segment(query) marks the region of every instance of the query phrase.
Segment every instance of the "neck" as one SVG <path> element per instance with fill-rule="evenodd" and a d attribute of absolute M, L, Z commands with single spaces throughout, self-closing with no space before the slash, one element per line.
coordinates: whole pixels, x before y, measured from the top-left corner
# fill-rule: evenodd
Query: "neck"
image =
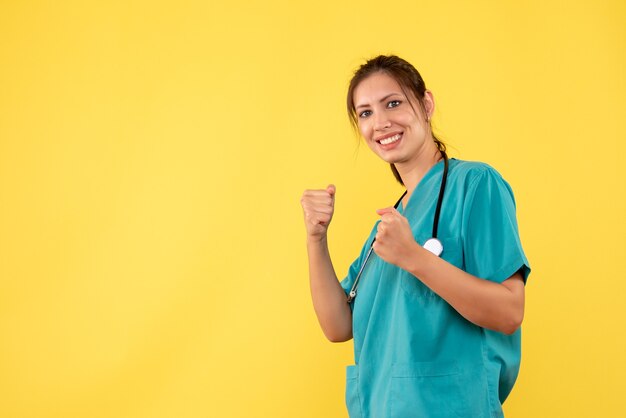
<path fill-rule="evenodd" d="M 408 199 L 412 193 L 424 176 L 436 163 L 442 159 L 441 153 L 434 142 L 434 140 L 431 144 L 429 140 L 429 145 L 423 151 L 419 153 L 414 160 L 404 163 L 396 163 L 395 166 L 402 179 L 407 191 L 406 202 Z"/>

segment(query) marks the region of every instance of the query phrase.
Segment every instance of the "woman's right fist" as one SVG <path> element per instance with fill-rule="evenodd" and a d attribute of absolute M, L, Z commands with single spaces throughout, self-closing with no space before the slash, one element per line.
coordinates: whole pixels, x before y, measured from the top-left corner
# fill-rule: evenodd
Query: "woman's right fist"
<path fill-rule="evenodd" d="M 305 190 L 301 198 L 301 202 L 304 213 L 304 219 L 308 237 L 321 239 L 325 237 L 334 212 L 334 204 L 336 188 L 331 183 L 326 189 L 320 190 Z"/>

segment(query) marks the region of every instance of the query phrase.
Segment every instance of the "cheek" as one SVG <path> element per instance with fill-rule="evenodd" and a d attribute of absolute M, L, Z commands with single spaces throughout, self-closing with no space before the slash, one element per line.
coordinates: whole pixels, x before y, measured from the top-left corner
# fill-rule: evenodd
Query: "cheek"
<path fill-rule="evenodd" d="M 416 115 L 411 114 L 407 113 L 406 114 L 399 116 L 401 120 L 400 123 L 406 126 L 411 127 L 414 129 L 419 129 L 421 122 L 416 116 Z"/>
<path fill-rule="evenodd" d="M 360 122 L 358 125 L 359 133 L 360 131 L 361 136 L 367 140 L 371 139 L 371 133 L 372 131 L 369 125 L 371 125 L 369 123 L 365 122 Z"/>

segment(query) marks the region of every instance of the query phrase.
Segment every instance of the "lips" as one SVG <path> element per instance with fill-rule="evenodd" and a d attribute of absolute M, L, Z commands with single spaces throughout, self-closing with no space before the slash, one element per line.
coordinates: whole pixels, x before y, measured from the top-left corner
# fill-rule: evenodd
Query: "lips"
<path fill-rule="evenodd" d="M 401 133 L 394 133 L 386 135 L 384 137 L 376 139 L 375 142 L 376 142 L 384 149 L 393 147 L 402 137 L 403 133 L 399 132 Z"/>
<path fill-rule="evenodd" d="M 378 140 L 377 142 L 383 145 L 387 145 L 397 141 L 401 138 L 402 135 L 400 134 L 395 134 L 395 135 L 385 138 Z"/>

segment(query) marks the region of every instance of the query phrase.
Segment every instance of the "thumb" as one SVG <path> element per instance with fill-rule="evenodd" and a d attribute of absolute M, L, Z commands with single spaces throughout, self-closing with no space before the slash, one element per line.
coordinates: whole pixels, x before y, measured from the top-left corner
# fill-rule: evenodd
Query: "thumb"
<path fill-rule="evenodd" d="M 376 213 L 381 216 L 388 213 L 392 213 L 396 210 L 392 207 L 389 207 L 385 208 L 376 210 Z"/>

